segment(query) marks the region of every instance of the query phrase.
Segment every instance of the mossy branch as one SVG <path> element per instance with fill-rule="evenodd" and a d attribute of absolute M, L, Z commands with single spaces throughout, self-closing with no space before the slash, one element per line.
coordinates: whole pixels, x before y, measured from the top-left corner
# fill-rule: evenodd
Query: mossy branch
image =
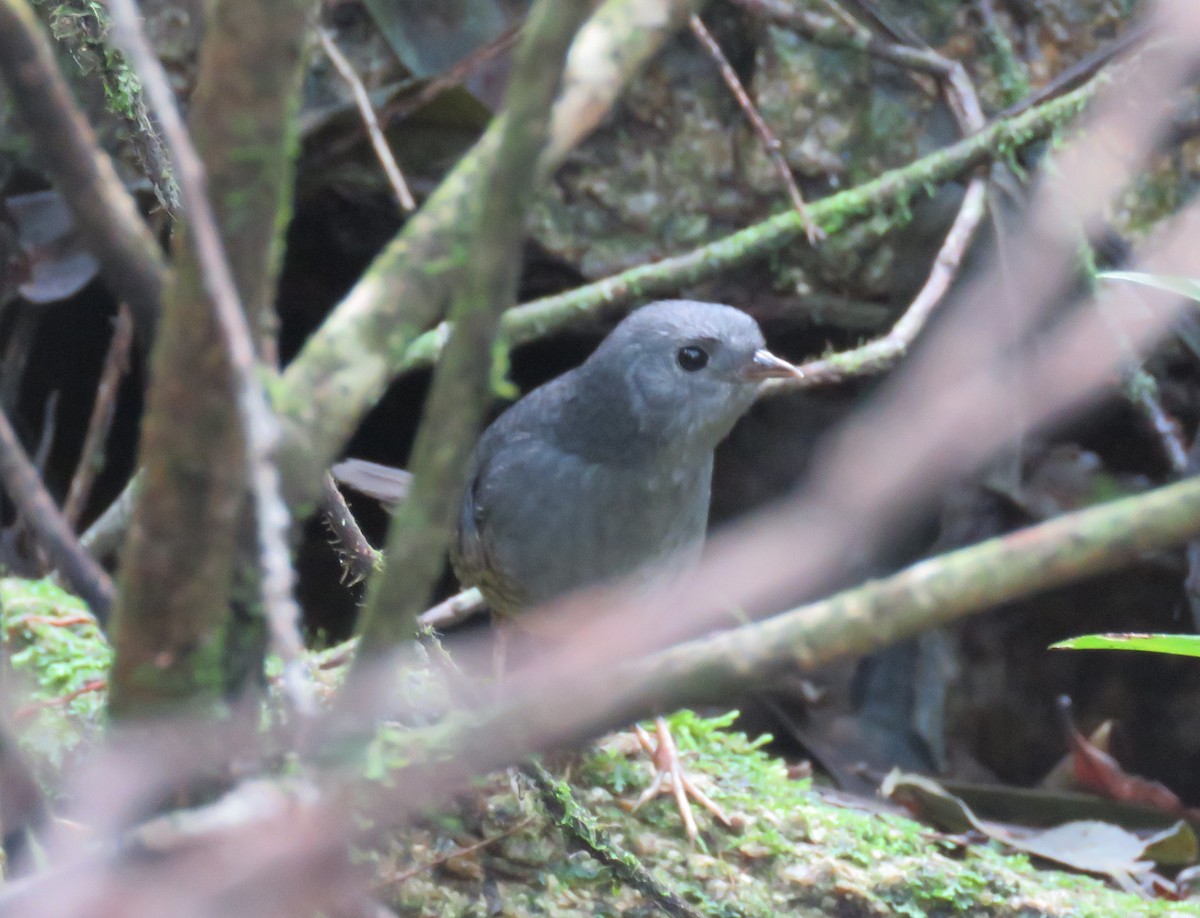
<path fill-rule="evenodd" d="M 360 658 L 417 636 L 417 617 L 427 607 L 430 593 L 442 567 L 445 550 L 451 536 L 470 456 L 489 399 L 495 336 L 500 315 L 515 300 L 527 202 L 537 173 L 537 162 L 546 142 L 551 110 L 571 39 L 589 11 L 586 0 L 539 0 L 527 19 L 510 82 L 494 160 L 484 174 L 480 203 L 471 216 L 474 233 L 450 270 L 456 274 L 460 286 L 449 312 L 456 326 L 433 382 L 412 455 L 413 489 L 397 511 L 391 524 L 382 572 L 372 580 L 362 619 Z"/>
<path fill-rule="evenodd" d="M 797 212 L 789 210 L 687 253 L 640 266 L 561 294 L 535 300 L 507 312 L 501 323 L 502 340 L 511 348 L 594 319 L 599 314 L 611 314 L 627 309 L 636 302 L 671 293 L 794 243 L 804 244 L 804 225 Z M 1005 157 L 1071 123 L 1081 112 L 1103 82 L 1099 77 L 1076 90 L 1014 118 L 993 123 L 979 133 L 861 185 L 807 204 L 809 219 L 827 235 L 838 232 L 850 222 L 882 209 L 906 204 L 908 200 L 965 173 L 979 163 Z M 397 375 L 435 364 L 445 344 L 448 330 L 441 328 L 422 334 L 397 357 L 391 354 Z"/>
<path fill-rule="evenodd" d="M 193 150 L 174 110 L 174 101 L 127 4 L 111 5 L 114 26 L 143 75 L 173 149 L 189 222 L 175 237 L 175 269 L 152 362 L 152 378 L 142 435 L 143 489 L 122 561 L 120 598 L 114 616 L 115 659 L 109 704 L 114 712 L 129 713 L 194 701 L 216 702 L 251 662 L 229 659 L 230 595 L 242 535 L 241 518 L 248 483 L 252 484 L 261 545 L 259 563 L 272 574 L 262 578 L 265 609 L 278 647 L 300 648 L 287 554 L 272 484 L 275 473 L 267 455 L 272 424 L 254 372 L 258 366 L 248 323 L 273 341 L 273 291 L 291 179 L 309 3 L 305 0 L 265 0 L 251 4 L 222 0 L 213 7 L 190 116 L 198 150 Z"/>
<path fill-rule="evenodd" d="M 875 651 L 920 632 L 1028 595 L 1134 562 L 1145 553 L 1176 546 L 1200 534 L 1200 478 L 1195 478 L 1061 517 L 922 562 L 883 579 L 867 583 L 772 618 L 686 643 L 636 662 L 596 671 L 576 668 L 571 679 L 550 686 L 535 673 L 505 701 L 472 715 L 413 733 L 414 748 L 443 750 L 462 766 L 486 772 L 521 760 L 531 752 L 585 739 L 615 725 L 626 724 L 660 709 L 722 697 L 729 686 L 757 683 L 788 662 L 809 670 L 841 658 Z"/>

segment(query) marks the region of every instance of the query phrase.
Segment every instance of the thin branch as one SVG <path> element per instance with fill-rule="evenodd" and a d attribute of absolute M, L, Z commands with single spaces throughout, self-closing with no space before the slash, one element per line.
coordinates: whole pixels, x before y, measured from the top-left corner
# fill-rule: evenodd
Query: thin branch
<path fill-rule="evenodd" d="M 400 886 L 410 879 L 430 871 L 451 860 L 465 857 L 485 849 L 525 828 L 532 823 L 534 817 L 526 817 L 507 829 L 473 844 L 456 848 L 441 854 L 431 860 L 416 865 L 404 871 L 381 878 L 375 885 L 376 890 L 385 890 Z"/>
<path fill-rule="evenodd" d="M 478 588 L 473 587 L 456 594 L 426 610 L 419 618 L 419 624 L 423 627 L 441 630 L 458 624 L 486 611 L 486 602 Z"/>
<path fill-rule="evenodd" d="M 1025 98 L 1001 112 L 1000 117 L 1009 117 L 1023 112 L 1071 90 L 1092 78 L 1111 62 L 1127 53 L 1146 40 L 1151 33 L 1150 26 L 1136 25 L 1130 27 L 1119 36 L 1083 59 L 1066 68 L 1046 84 Z"/>
<path fill-rule="evenodd" d="M 11 415 L 17 410 L 21 387 L 34 339 L 40 323 L 41 309 L 33 304 L 17 302 L 8 307 L 16 314 L 0 365 L 0 409 Z"/>
<path fill-rule="evenodd" d="M 428 82 L 415 92 L 395 101 L 383 103 L 378 113 L 385 130 L 401 122 L 433 101 L 444 92 L 461 84 L 483 64 L 510 49 L 514 44 L 519 33 L 519 26 L 513 25 L 494 39 L 482 45 L 442 74 Z M 335 138 L 326 146 L 309 154 L 318 156 L 325 160 L 336 160 L 352 150 L 360 138 L 356 132 Z"/>
<path fill-rule="evenodd" d="M 794 208 L 804 223 L 806 235 L 810 244 L 814 244 L 822 237 L 820 229 L 812 222 L 807 213 L 803 198 L 787 161 L 782 152 L 782 145 L 765 121 L 750 98 L 740 79 L 718 43 L 697 14 L 689 16 L 689 26 L 693 34 L 716 63 L 724 81 L 753 128 L 788 193 Z"/>
<path fill-rule="evenodd" d="M 118 496 L 80 537 L 80 542 L 90 555 L 98 560 L 105 560 L 115 556 L 129 527 L 129 523 L 144 486 L 142 473 L 138 472 L 126 485 Z"/>
<path fill-rule="evenodd" d="M 98 258 L 102 276 L 117 298 L 129 304 L 143 344 L 147 346 L 152 339 L 166 278 L 166 264 L 157 244 L 143 221 L 134 201 L 121 182 L 109 157 L 100 147 L 56 65 L 53 51 L 26 0 L 0 0 L 0 71 L 11 90 L 10 97 L 39 152 L 40 161 L 71 208 L 80 231 L 90 251 Z"/>
<path fill-rule="evenodd" d="M 133 326 L 129 310 L 122 304 L 117 313 L 113 334 L 103 367 L 79 460 L 63 506 L 63 514 L 70 527 L 75 528 L 83 511 L 95 480 L 103 465 L 103 454 L 114 413 L 121 378 L 128 372 L 129 356 L 133 339 Z"/>
<path fill-rule="evenodd" d="M 367 90 L 351 64 L 337 46 L 327 29 L 317 25 L 316 31 L 325 53 L 338 72 L 350 87 L 361 118 L 377 158 L 390 184 L 402 210 L 409 213 L 416 209 L 416 203 L 381 129 Z"/>
<path fill-rule="evenodd" d="M 75 593 L 84 599 L 100 624 L 105 624 L 115 596 L 112 581 L 79 543 L 70 526 L 46 490 L 36 469 L 20 443 L 6 415 L 0 412 L 0 478 L 26 524 L 36 536 L 39 543 Z"/>
<path fill-rule="evenodd" d="M 306 677 L 300 672 L 303 644 L 299 629 L 300 611 L 292 595 L 294 580 L 288 543 L 289 513 L 280 495 L 279 475 L 272 458 L 279 426 L 257 378 L 253 339 L 226 254 L 216 217 L 207 196 L 204 167 L 188 135 L 164 69 L 147 41 L 134 0 L 109 0 L 114 36 L 140 75 L 172 155 L 190 234 L 206 288 L 223 334 L 233 372 L 236 405 L 246 445 L 247 475 L 253 497 L 261 567 L 261 595 L 273 649 L 284 663 L 286 688 L 297 710 L 311 709 Z"/>
<path fill-rule="evenodd" d="M 985 178 L 974 178 L 968 186 L 955 221 L 948 233 L 937 256 L 927 281 L 906 311 L 886 335 L 859 347 L 804 363 L 799 366 L 802 376 L 781 385 L 769 384 L 763 387 L 764 394 L 793 391 L 844 382 L 849 379 L 876 374 L 891 368 L 900 362 L 953 282 L 970 242 L 986 214 L 987 182 Z"/>
<path fill-rule="evenodd" d="M 531 301 L 507 312 L 502 321 L 502 338 L 511 349 L 600 316 L 624 310 L 635 303 L 700 282 L 755 258 L 760 258 L 789 244 L 805 231 L 796 212 L 786 212 L 680 255 L 671 256 L 553 296 Z M 996 122 L 946 148 L 854 188 L 806 204 L 811 219 L 827 233 L 837 232 L 849 221 L 888 206 L 923 187 L 941 184 L 1006 151 L 1042 138 L 1077 117 L 1102 83 L 1096 81 L 1014 119 Z M 435 364 L 445 344 L 447 329 L 441 326 L 417 337 L 396 360 L 394 371 L 398 375 Z M 292 378 L 290 366 L 284 382 Z"/>

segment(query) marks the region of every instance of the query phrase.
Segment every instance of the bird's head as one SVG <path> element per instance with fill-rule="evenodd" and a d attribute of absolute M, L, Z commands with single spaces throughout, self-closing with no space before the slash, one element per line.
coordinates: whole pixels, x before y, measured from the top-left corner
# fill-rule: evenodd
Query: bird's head
<path fill-rule="evenodd" d="M 631 314 L 616 327 L 587 361 L 586 372 L 607 380 L 605 388 L 626 398 L 641 433 L 686 448 L 714 448 L 751 404 L 763 379 L 775 377 L 795 377 L 799 371 L 767 350 L 760 328 L 749 315 L 726 305 L 684 300 L 655 302 Z"/>

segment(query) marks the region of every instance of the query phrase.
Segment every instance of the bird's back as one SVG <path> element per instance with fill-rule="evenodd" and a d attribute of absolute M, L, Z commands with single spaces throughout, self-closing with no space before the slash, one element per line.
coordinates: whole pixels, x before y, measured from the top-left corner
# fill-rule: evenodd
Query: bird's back
<path fill-rule="evenodd" d="M 458 577 L 467 585 L 478 585 L 497 615 L 511 615 L 581 587 L 663 567 L 682 567 L 694 562 L 704 538 L 711 482 L 712 453 L 664 457 L 658 444 L 640 441 L 637 433 L 624 420 L 581 399 L 571 373 L 527 395 L 487 429 L 477 448 L 472 481 L 462 504 L 453 562 Z"/>

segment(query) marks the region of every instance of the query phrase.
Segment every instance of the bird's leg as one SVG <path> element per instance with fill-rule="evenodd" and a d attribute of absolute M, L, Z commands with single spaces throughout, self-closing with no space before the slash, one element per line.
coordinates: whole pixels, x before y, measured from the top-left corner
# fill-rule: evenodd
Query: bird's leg
<path fill-rule="evenodd" d="M 665 719 L 660 715 L 656 720 L 657 745 L 640 725 L 635 725 L 635 731 L 640 743 L 656 767 L 656 774 L 651 784 L 639 797 L 631 809 L 635 810 L 664 791 L 664 785 L 669 785 L 690 842 L 694 844 L 698 836 L 698 829 L 689 799 L 693 800 L 708 811 L 725 826 L 732 827 L 731 821 L 718 804 L 701 791 L 683 769 L 678 754 L 677 748 Z"/>

